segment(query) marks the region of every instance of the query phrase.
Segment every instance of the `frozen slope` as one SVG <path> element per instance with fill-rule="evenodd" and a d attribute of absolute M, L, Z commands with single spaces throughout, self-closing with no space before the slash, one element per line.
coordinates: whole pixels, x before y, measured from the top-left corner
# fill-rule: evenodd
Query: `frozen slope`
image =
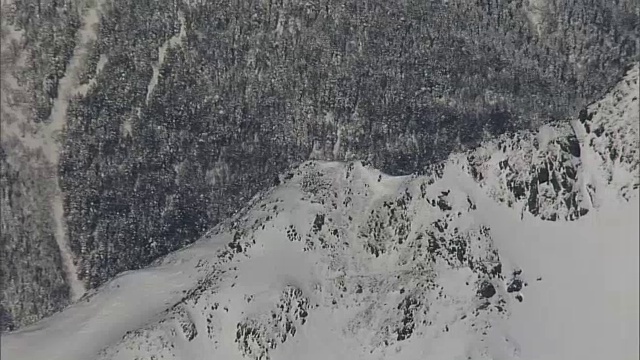
<path fill-rule="evenodd" d="M 491 359 L 563 360 L 568 359 L 638 359 L 638 120 L 638 70 L 637 66 L 607 97 L 585 110 L 577 120 L 543 127 L 538 133 L 517 133 L 488 142 L 472 152 L 454 155 L 418 176 L 390 177 L 359 164 L 308 162 L 281 178 L 281 185 L 255 198 L 246 209 L 193 245 L 171 255 L 147 269 L 122 274 L 62 312 L 18 332 L 2 337 L 2 358 L 31 360 L 144 359 Z"/>

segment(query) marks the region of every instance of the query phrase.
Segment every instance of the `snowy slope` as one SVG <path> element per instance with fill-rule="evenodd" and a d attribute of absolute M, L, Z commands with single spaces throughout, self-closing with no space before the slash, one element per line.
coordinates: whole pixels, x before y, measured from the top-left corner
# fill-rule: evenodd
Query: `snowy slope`
<path fill-rule="evenodd" d="M 390 177 L 359 164 L 308 162 L 281 178 L 282 184 L 257 198 L 234 219 L 219 226 L 199 242 L 169 256 L 148 269 L 123 274 L 62 312 L 2 339 L 2 359 L 191 359 L 559 359 L 638 359 L 638 351 L 638 129 L 638 66 L 605 99 L 589 107 L 577 120 L 545 126 L 537 133 L 512 134 L 486 143 L 472 152 L 455 155 L 418 176 Z"/>

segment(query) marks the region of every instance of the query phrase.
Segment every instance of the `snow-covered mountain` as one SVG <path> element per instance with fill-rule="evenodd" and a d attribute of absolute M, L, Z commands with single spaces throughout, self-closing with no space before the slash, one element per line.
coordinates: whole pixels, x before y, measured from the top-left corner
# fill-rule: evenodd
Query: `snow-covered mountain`
<path fill-rule="evenodd" d="M 482 141 L 502 134 L 534 129 L 553 120 L 577 117 L 579 110 L 602 97 L 638 59 L 637 1 L 551 0 L 432 1 L 382 0 L 203 1 L 181 0 L 1 0 L 0 5 L 0 225 L 0 331 L 15 331 L 57 312 L 124 271 L 137 270 L 201 238 L 209 230 L 239 211 L 253 196 L 272 187 L 276 176 L 305 161 L 365 161 L 371 166 L 390 175 L 409 175 L 446 158 L 453 152 L 476 148 Z M 540 216 L 577 217 L 583 213 L 585 194 L 569 200 L 568 210 L 552 196 L 567 189 L 560 180 L 527 190 L 531 183 L 512 177 L 518 162 L 511 158 L 506 175 L 515 197 L 551 190 L 524 211 L 541 211 Z M 543 205 L 550 201 L 558 208 L 545 209 Z M 540 161 L 536 170 L 546 174 Z"/>
<path fill-rule="evenodd" d="M 538 131 L 505 135 L 466 153 L 455 154 L 419 175 L 392 177 L 359 163 L 307 162 L 280 177 L 280 185 L 254 198 L 244 211 L 213 229 L 201 240 L 156 262 L 149 268 L 124 273 L 88 294 L 64 311 L 2 338 L 2 358 L 15 360 L 160 359 L 556 359 L 638 359 L 638 208 L 639 166 L 638 69 L 637 65 L 604 99 L 586 108 L 578 119 L 544 126 Z"/>

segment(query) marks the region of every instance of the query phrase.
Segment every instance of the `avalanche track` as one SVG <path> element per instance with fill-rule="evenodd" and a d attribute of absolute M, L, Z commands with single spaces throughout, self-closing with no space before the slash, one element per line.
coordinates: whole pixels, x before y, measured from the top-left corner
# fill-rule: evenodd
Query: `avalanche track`
<path fill-rule="evenodd" d="M 45 153 L 53 165 L 57 166 L 60 154 L 60 145 L 57 136 L 65 127 L 70 96 L 81 91 L 78 77 L 78 73 L 86 61 L 87 53 L 87 47 L 90 41 L 95 40 L 97 28 L 100 20 L 99 16 L 103 1 L 98 0 L 94 6 L 86 10 L 82 20 L 83 24 L 77 35 L 77 43 L 66 70 L 64 77 L 60 80 L 57 91 L 58 95 L 53 104 L 49 122 L 43 129 L 42 137 L 45 142 L 44 149 L 46 149 Z M 61 252 L 64 268 L 71 290 L 71 296 L 74 301 L 80 298 L 87 291 L 82 281 L 78 279 L 78 272 L 67 240 L 66 227 L 60 186 L 57 176 L 54 180 L 57 191 L 52 204 L 56 227 L 55 237 Z"/>

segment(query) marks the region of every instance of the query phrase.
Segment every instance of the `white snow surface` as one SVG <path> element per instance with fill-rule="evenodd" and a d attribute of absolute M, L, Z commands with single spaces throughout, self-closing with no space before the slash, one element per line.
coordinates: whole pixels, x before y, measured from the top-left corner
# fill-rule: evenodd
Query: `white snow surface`
<path fill-rule="evenodd" d="M 638 271 L 639 208 L 638 185 L 638 66 L 605 98 L 589 107 L 590 119 L 546 126 L 538 133 L 513 134 L 491 141 L 468 153 L 454 154 L 422 175 L 391 177 L 358 163 L 308 162 L 281 178 L 282 184 L 254 198 L 247 208 L 191 246 L 170 255 L 146 269 L 127 272 L 88 294 L 69 308 L 34 325 L 2 336 L 1 358 L 12 360 L 163 359 L 490 359 L 563 360 L 638 359 L 639 276 Z M 556 188 L 539 176 L 543 166 L 563 184 Z M 580 149 L 577 157 L 563 139 L 577 139 Z M 480 294 L 478 289 L 490 283 L 496 292 L 490 296 Z M 524 283 L 520 290 L 508 291 L 515 279 Z M 562 205 L 575 198 L 576 204 Z"/>

